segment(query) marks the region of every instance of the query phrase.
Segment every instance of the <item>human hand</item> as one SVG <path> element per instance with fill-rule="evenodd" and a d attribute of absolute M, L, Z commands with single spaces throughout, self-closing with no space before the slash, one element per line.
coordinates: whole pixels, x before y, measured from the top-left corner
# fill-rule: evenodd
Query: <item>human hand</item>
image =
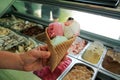
<path fill-rule="evenodd" d="M 48 52 L 48 50 L 47 46 L 40 46 L 36 48 L 24 53 L 25 54 L 20 54 L 21 59 L 23 63 L 23 70 L 26 71 L 33 71 L 42 69 L 46 64 L 47 62 L 47 60 L 50 56 L 50 52 Z"/>

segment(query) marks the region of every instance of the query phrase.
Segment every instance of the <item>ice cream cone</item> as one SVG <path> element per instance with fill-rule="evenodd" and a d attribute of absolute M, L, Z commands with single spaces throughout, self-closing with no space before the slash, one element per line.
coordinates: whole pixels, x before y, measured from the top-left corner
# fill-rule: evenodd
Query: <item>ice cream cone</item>
<path fill-rule="evenodd" d="M 50 67 L 51 71 L 55 71 L 54 70 L 63 58 L 66 54 L 68 49 L 71 45 L 75 39 L 75 37 L 72 38 L 59 44 L 55 46 L 52 45 L 50 37 L 49 38 L 47 31 L 47 27 L 45 31 L 46 35 L 46 41 L 48 46 L 48 50 L 51 52 L 51 56 L 49 60 L 48 64 Z"/>

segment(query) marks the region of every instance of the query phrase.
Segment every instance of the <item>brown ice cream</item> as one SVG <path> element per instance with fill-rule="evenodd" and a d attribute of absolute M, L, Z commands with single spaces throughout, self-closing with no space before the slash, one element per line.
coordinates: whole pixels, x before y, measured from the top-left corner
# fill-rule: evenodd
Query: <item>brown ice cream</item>
<path fill-rule="evenodd" d="M 72 69 L 63 79 L 64 80 L 91 80 L 93 73 L 93 71 L 88 69 L 86 66 L 82 65 L 75 65 Z"/>
<path fill-rule="evenodd" d="M 105 68 L 107 70 L 116 74 L 119 74 L 120 76 L 120 63 L 117 61 L 120 61 L 120 51 L 119 53 L 114 51 L 115 50 L 109 49 L 107 52 L 107 53 L 102 64 L 103 68 Z"/>
<path fill-rule="evenodd" d="M 31 27 L 21 31 L 21 33 L 22 33 L 29 36 L 35 36 L 45 31 L 43 30 L 45 29 L 43 29 L 38 26 L 33 26 Z"/>

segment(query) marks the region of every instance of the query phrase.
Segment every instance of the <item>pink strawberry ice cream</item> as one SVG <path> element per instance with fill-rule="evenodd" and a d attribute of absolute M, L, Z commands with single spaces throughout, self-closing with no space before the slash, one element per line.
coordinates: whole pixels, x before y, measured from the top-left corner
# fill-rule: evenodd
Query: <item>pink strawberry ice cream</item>
<path fill-rule="evenodd" d="M 50 38 L 53 38 L 57 36 L 63 36 L 63 32 L 64 34 L 62 24 L 59 22 L 54 22 L 50 24 L 49 23 L 48 30 L 47 31 Z"/>
<path fill-rule="evenodd" d="M 62 61 L 60 63 L 52 73 L 50 69 L 48 66 L 47 66 L 42 69 L 43 70 L 37 71 L 32 72 L 35 74 L 43 80 L 56 80 L 67 67 L 68 67 L 72 60 L 69 58 L 67 57 Z"/>

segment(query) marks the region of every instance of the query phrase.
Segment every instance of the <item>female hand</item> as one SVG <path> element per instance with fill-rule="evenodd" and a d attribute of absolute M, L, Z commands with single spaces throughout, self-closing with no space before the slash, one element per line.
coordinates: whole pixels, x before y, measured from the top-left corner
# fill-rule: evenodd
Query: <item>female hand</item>
<path fill-rule="evenodd" d="M 50 52 L 48 52 L 48 49 L 46 45 L 42 46 L 40 46 L 36 48 L 24 53 L 25 54 L 20 54 L 21 60 L 22 60 L 23 68 L 24 71 L 33 71 L 42 69 L 46 64 L 47 62 L 47 60 L 50 56 Z"/>

